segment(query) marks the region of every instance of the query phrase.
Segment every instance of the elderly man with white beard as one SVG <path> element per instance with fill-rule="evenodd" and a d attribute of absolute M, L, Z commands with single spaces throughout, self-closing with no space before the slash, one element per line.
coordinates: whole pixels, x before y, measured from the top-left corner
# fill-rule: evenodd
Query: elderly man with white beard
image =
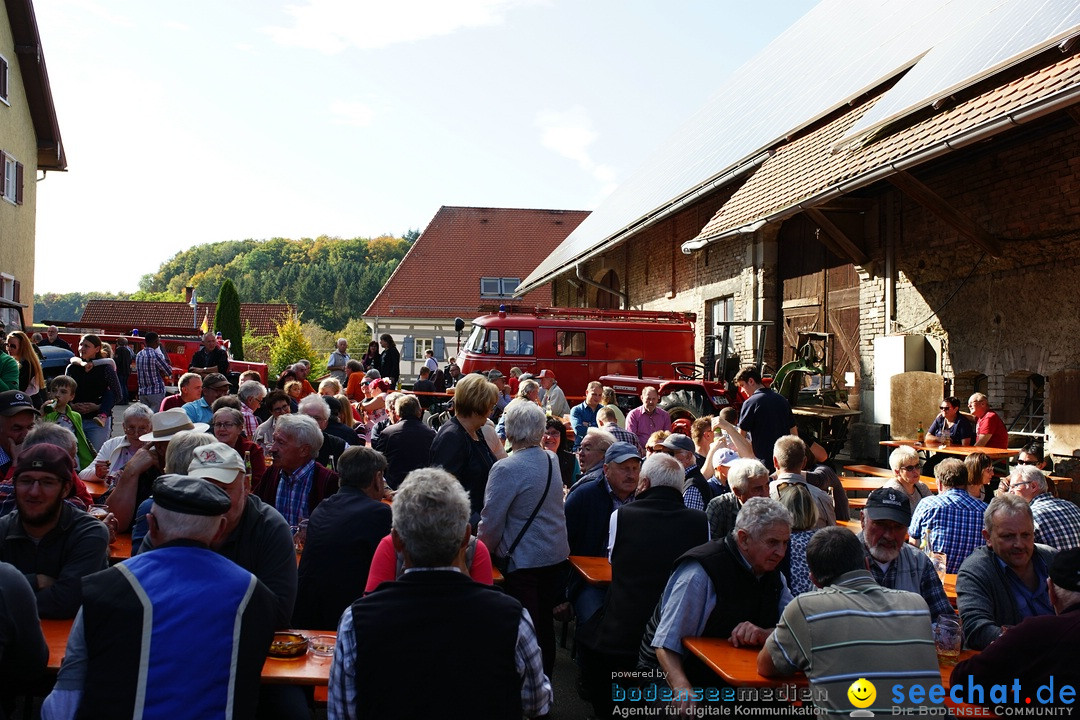
<path fill-rule="evenodd" d="M 918 593 L 924 598 L 931 612 L 932 622 L 936 622 L 940 615 L 955 615 L 941 582 L 928 557 L 908 543 L 908 527 L 911 517 L 910 505 L 905 493 L 890 487 L 883 487 L 872 492 L 862 513 L 862 531 L 858 535 L 863 544 L 869 570 L 877 582 L 884 587 Z"/>

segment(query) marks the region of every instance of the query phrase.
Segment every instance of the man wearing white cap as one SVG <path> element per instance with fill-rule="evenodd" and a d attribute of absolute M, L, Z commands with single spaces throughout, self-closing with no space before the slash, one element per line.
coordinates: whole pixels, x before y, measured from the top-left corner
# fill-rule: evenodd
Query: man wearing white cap
<path fill-rule="evenodd" d="M 570 408 L 563 392 L 558 386 L 553 370 L 543 369 L 537 377 L 544 391 L 542 405 L 545 411 L 552 416 L 560 418 L 569 414 Z"/>

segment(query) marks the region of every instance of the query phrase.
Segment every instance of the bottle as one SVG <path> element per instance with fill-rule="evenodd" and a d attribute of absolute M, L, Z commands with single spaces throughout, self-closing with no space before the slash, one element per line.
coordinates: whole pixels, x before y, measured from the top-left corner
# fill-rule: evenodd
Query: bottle
<path fill-rule="evenodd" d="M 925 438 L 925 432 L 923 424 L 920 422 L 916 429 L 917 438 L 916 438 L 919 443 L 923 442 Z"/>
<path fill-rule="evenodd" d="M 334 456 L 330 455 L 328 458 L 327 468 L 332 472 L 336 472 L 335 461 Z"/>
<path fill-rule="evenodd" d="M 252 466 L 250 456 L 250 450 L 246 450 L 244 455 L 245 475 L 245 482 L 250 491 L 252 480 Z"/>

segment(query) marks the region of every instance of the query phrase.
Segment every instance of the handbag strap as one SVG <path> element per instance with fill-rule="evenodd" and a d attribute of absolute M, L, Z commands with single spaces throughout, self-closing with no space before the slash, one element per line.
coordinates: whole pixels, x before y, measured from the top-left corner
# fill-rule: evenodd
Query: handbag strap
<path fill-rule="evenodd" d="M 511 557 L 514 551 L 522 539 L 525 533 L 534 520 L 542 506 L 550 489 L 552 477 L 552 458 L 549 456 L 547 482 L 545 488 L 540 500 L 532 512 L 530 516 L 507 551 L 507 558 Z"/>

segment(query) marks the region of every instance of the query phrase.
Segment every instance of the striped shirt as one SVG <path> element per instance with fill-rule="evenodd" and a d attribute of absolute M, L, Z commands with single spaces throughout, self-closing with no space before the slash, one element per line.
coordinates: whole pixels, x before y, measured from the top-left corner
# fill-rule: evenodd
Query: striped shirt
<path fill-rule="evenodd" d="M 986 504 L 970 495 L 965 488 L 951 488 L 936 496 L 922 499 L 917 506 L 909 527 L 909 534 L 917 543 L 926 535 L 931 552 L 945 553 L 947 561 L 946 573 L 957 573 L 961 564 L 976 548 L 986 543 L 982 535 L 983 525 L 983 515 L 986 509 Z"/>
<path fill-rule="evenodd" d="M 629 443 L 636 446 L 639 452 L 643 452 L 643 448 L 640 444 L 638 438 L 634 433 L 619 427 L 616 422 L 611 422 L 604 425 L 600 428 L 614 436 L 617 441 Z"/>
<path fill-rule="evenodd" d="M 245 435 L 248 439 L 254 440 L 256 431 L 260 423 L 259 417 L 255 416 L 251 408 L 244 403 L 241 403 L 241 411 L 244 419 Z"/>
<path fill-rule="evenodd" d="M 300 521 L 308 517 L 308 498 L 312 488 L 315 466 L 315 460 L 309 460 L 305 465 L 291 473 L 282 469 L 274 506 L 284 517 L 290 526 L 298 525 Z"/>
<path fill-rule="evenodd" d="M 842 574 L 835 583 L 823 589 L 799 595 L 786 607 L 774 632 L 764 644 L 778 672 L 789 676 L 800 670 L 807 674 L 816 705 L 830 714 L 847 715 L 854 709 L 847 693 L 851 685 L 861 677 L 869 681 L 877 688 L 876 697 L 867 710 L 891 716 L 896 684 L 906 689 L 916 684 L 925 687 L 940 683 L 940 672 L 930 622 L 930 614 L 924 600 L 916 593 L 882 588 L 865 569 Z"/>
<path fill-rule="evenodd" d="M 139 390 L 140 395 L 159 395 L 167 392 L 162 377 L 172 377 L 172 367 L 159 348 L 146 347 L 137 354 L 135 359 Z"/>
<path fill-rule="evenodd" d="M 1063 499 L 1054 497 L 1044 492 L 1034 497 L 1030 503 L 1035 526 L 1034 541 L 1062 550 L 1080 547 L 1080 509 L 1075 504 Z"/>

